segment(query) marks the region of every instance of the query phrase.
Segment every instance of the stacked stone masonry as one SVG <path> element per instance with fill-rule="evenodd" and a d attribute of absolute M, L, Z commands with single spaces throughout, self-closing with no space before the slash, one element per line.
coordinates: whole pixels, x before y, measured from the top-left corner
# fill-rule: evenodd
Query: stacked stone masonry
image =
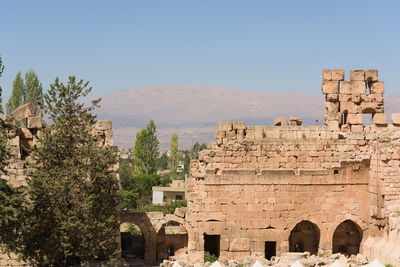
<path fill-rule="evenodd" d="M 300 118 L 277 118 L 274 126 L 247 126 L 242 122 L 220 122 L 215 137 L 216 141 L 209 144 L 207 150 L 201 151 L 199 160 L 191 162 L 191 176 L 188 187 L 188 210 L 186 214 L 189 235 L 188 250 L 191 259 L 202 260 L 207 236 L 219 236 L 219 257 L 224 260 L 236 259 L 241 260 L 248 256 L 265 257 L 268 242 L 276 245 L 276 255 L 289 251 L 301 251 L 354 254 L 361 251 L 368 256 L 383 257 L 383 252 L 374 246 L 378 239 L 386 243 L 394 244 L 386 254 L 394 253 L 381 261 L 390 260 L 395 265 L 400 263 L 399 226 L 392 223 L 400 214 L 400 114 L 392 114 L 391 123 L 387 123 L 383 100 L 384 82 L 378 80 L 378 70 L 350 70 L 350 81 L 344 80 L 344 70 L 323 70 L 322 92 L 326 95 L 325 126 L 301 126 Z M 372 125 L 363 126 L 363 116 L 372 113 Z"/>

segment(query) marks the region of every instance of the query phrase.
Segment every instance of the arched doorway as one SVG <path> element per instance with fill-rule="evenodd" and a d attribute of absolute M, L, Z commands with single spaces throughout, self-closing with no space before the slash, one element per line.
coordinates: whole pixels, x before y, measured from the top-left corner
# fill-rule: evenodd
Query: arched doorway
<path fill-rule="evenodd" d="M 347 255 L 355 255 L 359 253 L 360 244 L 362 239 L 362 231 L 360 227 L 354 222 L 350 220 L 347 220 L 338 225 L 338 226 L 334 232 L 332 242 L 332 253 L 341 253 Z"/>
<path fill-rule="evenodd" d="M 144 260 L 145 246 L 145 240 L 143 234 L 138 226 L 132 223 L 124 223 L 120 225 L 121 241 L 121 257 L 126 259 L 128 261 L 140 260 L 142 261 Z"/>
<path fill-rule="evenodd" d="M 307 220 L 303 220 L 294 227 L 290 234 L 289 239 L 289 252 L 303 252 L 307 251 L 315 255 L 318 251 L 320 236 L 320 231 L 318 227 L 313 223 Z"/>
<path fill-rule="evenodd" d="M 164 223 L 158 232 L 157 237 L 157 261 L 161 262 L 162 260 L 167 259 L 172 256 L 177 259 L 182 259 L 186 256 L 186 252 L 188 243 L 188 235 L 187 231 L 183 225 L 175 221 L 169 221 L 166 223 Z"/>

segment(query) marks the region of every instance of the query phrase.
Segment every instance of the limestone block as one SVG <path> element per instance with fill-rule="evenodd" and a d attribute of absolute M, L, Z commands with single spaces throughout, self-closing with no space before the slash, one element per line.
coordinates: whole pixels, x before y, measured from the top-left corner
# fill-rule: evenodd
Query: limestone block
<path fill-rule="evenodd" d="M 236 132 L 233 130 L 229 131 L 227 131 L 226 134 L 226 138 L 229 139 L 236 139 Z"/>
<path fill-rule="evenodd" d="M 386 113 L 377 113 L 373 115 L 372 122 L 374 124 L 381 126 L 387 125 L 387 117 Z"/>
<path fill-rule="evenodd" d="M 363 132 L 364 126 L 362 125 L 351 125 L 351 132 L 358 133 L 359 133 Z"/>
<path fill-rule="evenodd" d="M 323 81 L 321 88 L 323 94 L 337 94 L 339 90 L 338 83 L 337 81 Z"/>
<path fill-rule="evenodd" d="M 242 130 L 246 129 L 246 127 L 243 121 L 236 121 L 232 123 L 233 127 L 233 129 L 238 130 Z"/>
<path fill-rule="evenodd" d="M 263 139 L 264 137 L 264 127 L 262 126 L 255 126 L 255 139 L 258 140 Z"/>
<path fill-rule="evenodd" d="M 302 120 L 300 118 L 296 117 L 290 117 L 289 120 L 289 125 L 294 126 L 301 126 L 302 124 Z"/>
<path fill-rule="evenodd" d="M 368 82 L 368 85 L 370 89 L 371 94 L 384 94 L 384 81 L 374 81 L 372 82 Z"/>
<path fill-rule="evenodd" d="M 216 139 L 221 139 L 226 137 L 225 132 L 220 131 L 216 131 L 218 132 L 215 132 L 214 137 Z"/>
<path fill-rule="evenodd" d="M 325 69 L 322 71 L 322 75 L 323 81 L 340 81 L 344 80 L 344 69 Z"/>
<path fill-rule="evenodd" d="M 233 238 L 230 243 L 229 247 L 229 251 L 233 252 L 248 251 L 249 251 L 250 247 L 250 242 L 249 238 Z"/>
<path fill-rule="evenodd" d="M 326 113 L 337 113 L 339 110 L 339 103 L 337 102 L 326 102 L 325 109 L 326 109 Z"/>
<path fill-rule="evenodd" d="M 282 126 L 287 125 L 287 122 L 285 117 L 279 117 L 274 120 L 274 125 L 277 126 Z"/>
<path fill-rule="evenodd" d="M 345 94 L 341 93 L 340 95 L 339 93 L 338 99 L 339 97 L 339 102 L 351 102 L 352 100 L 352 96 L 354 95 L 350 94 Z"/>
<path fill-rule="evenodd" d="M 400 125 L 400 113 L 392 113 L 391 116 L 391 120 L 392 124 L 396 125 L 396 126 Z"/>
<path fill-rule="evenodd" d="M 112 128 L 112 120 L 99 120 L 96 125 L 97 128 L 100 129 L 107 130 L 111 130 Z"/>
<path fill-rule="evenodd" d="M 376 69 L 367 69 L 369 70 L 365 70 L 365 81 L 378 81 L 378 70 Z"/>
<path fill-rule="evenodd" d="M 366 92 L 366 85 L 365 81 L 361 80 L 363 81 L 341 81 L 339 90 L 340 94 L 365 94 Z"/>
<path fill-rule="evenodd" d="M 353 125 L 362 125 L 363 123 L 363 115 L 361 114 L 353 114 L 349 113 L 347 116 L 347 120 L 348 124 Z"/>
<path fill-rule="evenodd" d="M 29 117 L 33 115 L 34 115 L 36 110 L 34 105 L 33 104 L 29 102 L 19 107 L 11 113 L 12 117 L 17 121 L 21 121 L 21 120 Z"/>
<path fill-rule="evenodd" d="M 352 97 L 351 101 L 354 103 L 360 103 L 361 101 L 361 95 L 359 94 L 353 94 Z"/>
<path fill-rule="evenodd" d="M 362 112 L 367 113 L 379 113 L 383 112 L 383 105 L 378 105 L 378 103 L 372 102 L 362 102 L 361 104 L 361 108 Z"/>
<path fill-rule="evenodd" d="M 20 129 L 21 131 L 21 137 L 25 139 L 32 139 L 33 137 L 32 133 L 31 132 L 28 128 L 22 128 Z"/>
<path fill-rule="evenodd" d="M 20 144 L 20 138 L 19 136 L 15 136 L 17 137 L 8 140 L 8 145 L 13 146 L 19 146 Z"/>
<path fill-rule="evenodd" d="M 232 129 L 232 122 L 218 122 L 218 130 L 221 131 L 225 131 L 225 132 L 233 130 Z"/>
<path fill-rule="evenodd" d="M 340 111 L 343 112 L 351 113 L 355 114 L 356 113 L 360 113 L 361 111 L 361 107 L 352 102 L 341 102 L 340 105 Z"/>
<path fill-rule="evenodd" d="M 337 102 L 339 97 L 338 98 L 338 94 L 327 94 L 326 97 L 326 101 L 331 102 Z"/>
<path fill-rule="evenodd" d="M 33 117 L 28 117 L 27 122 L 27 128 L 32 129 L 38 129 L 42 128 L 42 120 L 41 116 L 35 116 Z"/>
<path fill-rule="evenodd" d="M 350 70 L 350 80 L 353 81 L 364 81 L 365 79 L 365 71 L 363 70 Z"/>

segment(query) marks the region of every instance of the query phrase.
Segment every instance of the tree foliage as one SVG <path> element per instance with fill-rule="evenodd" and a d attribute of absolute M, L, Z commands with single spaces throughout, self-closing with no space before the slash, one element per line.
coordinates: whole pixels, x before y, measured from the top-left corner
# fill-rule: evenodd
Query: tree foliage
<path fill-rule="evenodd" d="M 30 102 L 36 107 L 36 112 L 39 113 L 39 104 L 43 98 L 43 92 L 42 85 L 37 76 L 35 72 L 32 69 L 25 73 L 25 80 L 23 79 L 21 71 L 19 72 L 13 82 L 13 88 L 11 96 L 6 105 L 7 109 L 7 114 L 9 114 L 21 105 Z"/>
<path fill-rule="evenodd" d="M 36 109 L 36 113 L 39 114 L 39 103 L 42 101 L 43 97 L 43 90 L 42 85 L 37 76 L 35 72 L 32 69 L 25 73 L 25 83 L 24 98 L 24 102 L 22 103 L 26 103 L 30 102 L 35 105 Z"/>
<path fill-rule="evenodd" d="M 98 105 L 100 99 L 92 101 L 91 105 L 84 105 L 78 101 L 82 96 L 86 96 L 92 89 L 82 81 L 76 82 L 75 77 L 70 77 L 66 85 L 56 80 L 44 98 L 43 109 L 53 124 L 45 129 L 44 136 L 39 140 L 40 146 L 34 147 L 34 169 L 27 180 L 28 203 L 24 211 L 24 217 L 18 251 L 23 259 L 35 265 L 42 266 L 65 266 L 76 265 L 85 260 L 105 260 L 117 255 L 114 233 L 118 229 L 115 192 L 118 185 L 116 174 L 113 168 L 117 159 L 116 151 L 108 147 L 99 147 L 98 136 L 91 134 L 90 127 L 95 121 L 95 116 L 91 113 Z"/>
<path fill-rule="evenodd" d="M 24 91 L 24 80 L 23 80 L 21 72 L 18 72 L 13 82 L 13 86 L 12 93 L 7 103 L 6 104 L 7 114 L 11 114 L 14 110 L 23 104 L 25 92 Z"/>
<path fill-rule="evenodd" d="M 178 146 L 178 134 L 176 133 L 174 133 L 171 138 L 170 143 L 170 151 L 169 160 L 170 174 L 171 178 L 174 178 L 176 175 L 179 161 Z"/>
<path fill-rule="evenodd" d="M 146 175 L 153 174 L 157 172 L 157 160 L 159 152 L 159 142 L 157 138 L 156 132 L 157 132 L 155 124 L 153 120 L 150 120 L 146 127 L 137 133 L 136 138 L 134 149 L 134 171 L 135 175 Z"/>
<path fill-rule="evenodd" d="M 0 85 L 0 114 L 4 113 L 3 112 L 2 103 L 2 88 Z M 1 78 L 4 71 L 4 67 L 5 68 L 2 62 L 2 59 L 0 55 L 0 78 Z"/>

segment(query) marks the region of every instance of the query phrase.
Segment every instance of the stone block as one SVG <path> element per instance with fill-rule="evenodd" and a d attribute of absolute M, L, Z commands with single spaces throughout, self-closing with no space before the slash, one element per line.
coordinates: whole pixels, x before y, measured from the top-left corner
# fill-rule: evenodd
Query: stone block
<path fill-rule="evenodd" d="M 249 238 L 233 238 L 230 243 L 229 247 L 229 251 L 233 252 L 248 251 L 250 250 L 250 243 Z"/>
<path fill-rule="evenodd" d="M 323 94 L 337 94 L 339 90 L 338 84 L 339 85 L 337 81 L 323 81 L 321 88 Z"/>
<path fill-rule="evenodd" d="M 400 125 L 400 113 L 392 113 L 391 116 L 391 123 L 397 126 L 398 125 Z"/>
<path fill-rule="evenodd" d="M 386 113 L 376 113 L 373 115 L 372 122 L 372 123 L 377 125 L 379 126 L 383 126 L 387 125 L 387 117 Z"/>
<path fill-rule="evenodd" d="M 274 125 L 277 126 L 283 126 L 287 125 L 287 122 L 285 117 L 279 117 L 274 120 Z"/>
<path fill-rule="evenodd" d="M 12 116 L 17 122 L 29 117 L 33 115 L 34 115 L 36 110 L 34 105 L 33 104 L 29 102 L 19 107 L 11 113 Z"/>
<path fill-rule="evenodd" d="M 217 131 L 216 133 L 215 131 L 214 137 L 215 139 L 219 139 L 226 138 L 226 136 L 225 132 L 221 131 Z"/>
<path fill-rule="evenodd" d="M 348 124 L 353 125 L 362 125 L 363 123 L 363 115 L 361 114 L 348 114 L 347 116 L 347 120 Z"/>
<path fill-rule="evenodd" d="M 235 130 L 242 130 L 246 129 L 246 127 L 243 121 L 234 121 L 236 122 L 232 122 L 233 128 Z"/>
<path fill-rule="evenodd" d="M 326 113 L 337 113 L 339 110 L 339 103 L 337 102 L 326 102 L 325 105 Z"/>
<path fill-rule="evenodd" d="M 382 81 L 375 81 L 371 82 L 368 82 L 368 85 L 370 89 L 371 94 L 384 94 L 384 82 Z"/>
<path fill-rule="evenodd" d="M 339 90 L 340 94 L 365 94 L 366 92 L 366 85 L 365 81 L 341 81 L 340 84 Z"/>
<path fill-rule="evenodd" d="M 378 81 L 378 70 L 376 69 L 367 69 L 369 70 L 365 70 L 365 81 Z"/>
<path fill-rule="evenodd" d="M 351 125 L 351 132 L 358 133 L 359 133 L 363 132 L 364 126 L 362 125 Z"/>
<path fill-rule="evenodd" d="M 337 102 L 338 100 L 338 94 L 327 94 L 326 97 L 326 101 L 331 102 Z"/>
<path fill-rule="evenodd" d="M 290 117 L 289 120 L 289 125 L 294 126 L 301 126 L 302 124 L 302 120 L 300 118 L 296 117 Z"/>
<path fill-rule="evenodd" d="M 365 79 L 365 71 L 363 70 L 350 70 L 350 80 L 353 81 L 364 81 Z"/>
<path fill-rule="evenodd" d="M 323 81 L 340 81 L 344 80 L 344 69 L 325 69 L 322 71 L 322 75 Z"/>
<path fill-rule="evenodd" d="M 20 129 L 21 131 L 21 137 L 25 139 L 32 139 L 33 137 L 32 133 L 31 132 L 28 128 L 22 128 Z"/>
<path fill-rule="evenodd" d="M 42 128 L 42 120 L 41 116 L 35 116 L 33 117 L 28 117 L 27 122 L 27 128 L 32 129 L 38 129 Z"/>
<path fill-rule="evenodd" d="M 224 132 L 230 131 L 234 128 L 231 127 L 233 126 L 232 123 L 233 122 L 218 122 L 218 130 L 221 131 L 226 131 Z"/>
<path fill-rule="evenodd" d="M 352 102 L 341 102 L 340 105 L 340 112 L 342 112 L 353 113 L 353 114 L 361 112 L 361 107 Z"/>
<path fill-rule="evenodd" d="M 96 127 L 99 129 L 106 130 L 111 130 L 112 128 L 112 120 L 101 120 L 97 121 Z"/>
<path fill-rule="evenodd" d="M 174 214 L 176 216 L 182 218 L 184 218 L 187 210 L 187 207 L 183 207 L 179 208 L 176 208 Z"/>

